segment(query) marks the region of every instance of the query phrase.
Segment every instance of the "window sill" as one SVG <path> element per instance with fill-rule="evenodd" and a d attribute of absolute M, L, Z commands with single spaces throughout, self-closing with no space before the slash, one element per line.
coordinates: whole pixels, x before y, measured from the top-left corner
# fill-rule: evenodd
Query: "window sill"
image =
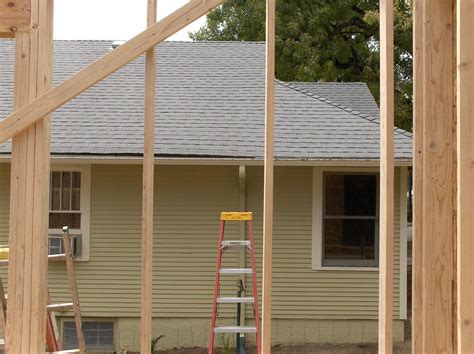
<path fill-rule="evenodd" d="M 313 271 L 356 271 L 373 272 L 377 272 L 379 271 L 379 267 L 361 267 L 353 266 L 355 267 L 345 266 L 319 266 L 321 267 L 312 268 Z"/>

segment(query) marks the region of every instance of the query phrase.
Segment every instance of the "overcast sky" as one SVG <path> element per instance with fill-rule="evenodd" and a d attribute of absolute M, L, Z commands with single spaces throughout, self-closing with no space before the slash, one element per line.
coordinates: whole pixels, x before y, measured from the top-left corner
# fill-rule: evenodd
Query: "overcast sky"
<path fill-rule="evenodd" d="M 95 39 L 118 40 L 127 40 L 145 29 L 146 23 L 146 0 L 82 0 L 78 1 L 64 0 L 55 0 L 54 31 L 54 39 Z M 185 4 L 188 0 L 157 0 L 158 8 L 158 16 L 159 20 Z M 188 32 L 198 30 L 205 22 L 204 16 L 170 38 L 170 40 L 189 40 Z"/>

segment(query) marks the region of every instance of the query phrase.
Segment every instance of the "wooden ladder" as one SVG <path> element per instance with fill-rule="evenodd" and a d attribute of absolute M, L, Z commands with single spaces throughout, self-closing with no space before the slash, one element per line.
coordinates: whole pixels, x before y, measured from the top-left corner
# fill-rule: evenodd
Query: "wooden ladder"
<path fill-rule="evenodd" d="M 68 303 L 52 304 L 49 289 L 48 292 L 46 339 L 46 347 L 48 353 L 85 353 L 85 340 L 82 328 L 82 323 L 77 285 L 74 267 L 74 261 L 71 248 L 69 229 L 65 226 L 63 229 L 63 233 L 62 237 L 64 250 L 64 254 L 48 255 L 48 261 L 65 261 L 66 265 L 72 302 Z M 55 312 L 63 312 L 73 310 L 79 349 L 63 350 L 56 319 Z M 0 277 L 0 329 L 4 334 L 6 330 L 7 300 L 7 296 L 4 290 L 2 279 Z M 0 265 L 8 265 L 8 248 L 3 248 L 0 252 Z M 0 350 L 4 350 L 5 344 L 5 340 L 0 340 Z"/>

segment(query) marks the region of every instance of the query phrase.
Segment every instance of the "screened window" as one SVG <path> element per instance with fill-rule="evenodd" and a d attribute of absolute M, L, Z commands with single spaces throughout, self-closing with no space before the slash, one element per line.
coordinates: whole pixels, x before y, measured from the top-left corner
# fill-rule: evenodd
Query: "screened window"
<path fill-rule="evenodd" d="M 324 173 L 323 194 L 323 221 L 322 225 L 323 252 L 322 266 L 364 266 L 373 267 L 378 265 L 378 176 L 374 174 L 362 174 Z"/>
<path fill-rule="evenodd" d="M 115 329 L 113 321 L 86 321 L 82 323 L 86 346 L 86 350 L 114 350 Z M 63 321 L 63 344 L 65 350 L 76 349 L 78 348 L 76 329 L 74 321 Z"/>

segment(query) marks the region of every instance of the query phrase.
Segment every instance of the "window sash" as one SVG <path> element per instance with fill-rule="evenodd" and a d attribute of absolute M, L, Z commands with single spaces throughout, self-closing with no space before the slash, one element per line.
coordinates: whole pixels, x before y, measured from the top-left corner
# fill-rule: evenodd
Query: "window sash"
<path fill-rule="evenodd" d="M 49 206 L 50 212 L 78 212 L 82 211 L 81 195 L 82 185 L 82 174 L 80 171 L 68 170 L 55 170 L 51 171 L 50 186 L 50 190 L 49 194 L 50 198 Z M 64 187 L 64 175 L 69 173 L 69 186 Z M 59 186 L 54 186 L 55 177 L 56 173 L 59 177 Z M 67 200 L 69 205 L 66 208 L 63 204 L 66 197 L 65 193 L 69 193 Z M 74 205 L 73 200 L 79 198 L 79 208 L 75 208 Z M 73 181 L 79 182 L 79 187 L 74 185 Z M 57 196 L 58 200 L 56 202 L 54 197 Z M 57 207 L 53 206 L 57 205 Z"/>
<path fill-rule="evenodd" d="M 81 171 L 73 170 L 69 170 L 66 168 L 64 169 L 51 171 L 50 186 L 50 195 L 48 223 L 51 224 L 51 215 L 70 214 L 72 216 L 77 215 L 79 227 L 74 227 L 74 225 L 67 225 L 72 230 L 81 231 L 83 223 L 83 212 L 82 208 L 84 203 L 82 201 L 83 176 Z M 49 227 L 50 232 L 51 231 L 61 230 L 63 225 L 58 225 L 58 227 Z M 75 206 L 74 199 L 80 208 L 75 210 Z M 67 174 L 69 175 L 67 184 L 64 181 Z M 67 206 L 63 205 L 66 199 L 69 202 Z M 69 194 L 68 198 L 66 198 L 64 192 Z M 53 199 L 55 198 L 59 199 L 56 201 Z"/>
<path fill-rule="evenodd" d="M 322 172 L 322 205 L 321 240 L 321 266 L 326 267 L 377 267 L 379 262 L 379 173 L 371 172 L 332 172 L 328 171 L 326 172 Z M 375 210 L 375 215 L 371 216 L 365 215 L 330 215 L 326 214 L 326 203 L 327 199 L 326 192 L 326 175 L 338 175 L 349 176 L 364 175 L 375 176 L 376 189 L 376 193 L 375 197 L 376 201 Z M 338 259 L 330 258 L 326 258 L 326 241 L 325 228 L 326 220 L 373 220 L 375 224 L 374 241 L 374 259 L 360 259 L 342 258 Z"/>

